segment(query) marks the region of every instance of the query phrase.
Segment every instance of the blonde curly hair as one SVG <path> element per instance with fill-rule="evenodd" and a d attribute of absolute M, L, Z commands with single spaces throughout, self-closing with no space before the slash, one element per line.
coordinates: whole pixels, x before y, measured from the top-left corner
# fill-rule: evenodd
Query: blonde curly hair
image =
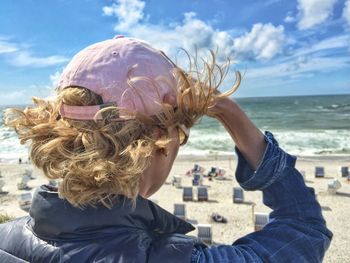
<path fill-rule="evenodd" d="M 219 93 L 218 88 L 227 74 L 230 63 L 229 61 L 220 66 L 216 63 L 215 54 L 211 52 L 211 61 L 206 61 L 199 67 L 196 58 L 190 57 L 190 68 L 187 72 L 175 67 L 173 74 L 177 82 L 176 93 L 177 107 L 164 103 L 162 112 L 154 116 L 147 116 L 137 113 L 131 119 L 123 121 L 113 121 L 113 116 L 119 109 L 115 107 L 109 107 L 102 110 L 106 113 L 102 120 L 73 120 L 60 117 L 59 109 L 62 104 L 78 106 L 98 105 L 103 103 L 102 98 L 91 91 L 82 87 L 70 87 L 57 91 L 57 97 L 52 101 L 37 98 L 33 98 L 34 107 L 28 107 L 24 110 L 12 108 L 5 111 L 5 124 L 15 129 L 22 144 L 30 142 L 30 157 L 35 166 L 41 169 L 48 178 L 62 180 L 58 190 L 60 197 L 68 200 L 72 205 L 82 208 L 88 205 L 94 206 L 100 203 L 109 208 L 113 206 L 114 195 L 123 195 L 131 199 L 135 202 L 138 194 L 140 177 L 150 164 L 154 148 L 165 148 L 170 141 L 167 131 L 168 127 L 180 123 L 190 128 L 220 99 L 228 96 L 234 92 L 239 86 L 241 79 L 240 73 L 236 71 L 236 81 L 229 91 L 225 93 Z M 161 127 L 165 134 L 156 140 L 153 136 L 154 127 Z"/>

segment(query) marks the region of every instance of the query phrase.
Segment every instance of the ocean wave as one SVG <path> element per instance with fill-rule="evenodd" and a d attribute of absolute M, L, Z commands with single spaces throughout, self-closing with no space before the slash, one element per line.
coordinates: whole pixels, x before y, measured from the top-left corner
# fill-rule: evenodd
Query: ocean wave
<path fill-rule="evenodd" d="M 342 154 L 346 155 L 350 154 L 350 131 L 346 130 L 315 130 L 293 131 L 271 130 L 278 141 L 281 148 L 291 154 L 304 156 L 317 155 L 335 155 Z M 223 131 L 216 132 L 215 134 L 209 134 L 204 131 L 196 131 L 195 138 L 190 137 L 189 144 L 180 150 L 180 154 L 211 154 L 223 154 L 232 153 L 234 150 L 234 144 L 227 132 Z"/>
<path fill-rule="evenodd" d="M 0 128 L 0 162 L 13 163 L 18 162 L 19 157 L 20 158 L 24 161 L 28 160 L 28 147 L 24 145 L 21 145 L 18 138 L 16 133 L 12 130 L 4 126 Z"/>
<path fill-rule="evenodd" d="M 331 96 L 278 97 L 264 98 L 242 98 L 237 100 L 240 106 L 260 129 L 273 132 L 281 147 L 288 152 L 295 155 L 350 155 L 350 95 Z M 179 155 L 185 155 L 232 154 L 234 151 L 234 145 L 230 136 L 219 122 L 212 118 L 203 117 L 199 124 L 192 128 L 190 138 L 187 144 L 179 149 Z M 19 141 L 15 132 L 8 128 L 4 127 L 0 120 L 0 161 L 6 161 L 17 162 L 19 157 L 26 161 L 28 154 L 28 150 L 26 146 L 20 145 Z"/>
<path fill-rule="evenodd" d="M 346 130 L 308 130 L 304 131 L 277 131 L 274 133 L 276 138 L 279 142 L 281 147 L 287 151 L 292 154 L 301 155 L 312 155 L 335 154 L 350 154 L 350 131 Z"/>
<path fill-rule="evenodd" d="M 303 130 L 294 131 L 270 130 L 278 141 L 281 148 L 291 154 L 302 156 L 319 155 L 350 155 L 350 130 Z M 226 155 L 234 153 L 234 144 L 229 134 L 221 127 L 216 126 L 216 129 L 192 129 L 189 141 L 186 145 L 180 148 L 179 155 L 194 155 L 198 156 L 211 155 Z M 15 133 L 11 131 L 5 136 L 0 130 L 0 137 L 7 139 L 1 140 L 0 155 L 0 161 L 15 163 L 20 158 L 25 162 L 28 158 L 28 147 L 20 144 L 18 139 Z"/>

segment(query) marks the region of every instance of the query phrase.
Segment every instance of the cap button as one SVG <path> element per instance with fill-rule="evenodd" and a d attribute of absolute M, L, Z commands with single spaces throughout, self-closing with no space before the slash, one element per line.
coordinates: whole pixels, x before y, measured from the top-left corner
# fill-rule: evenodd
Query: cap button
<path fill-rule="evenodd" d="M 122 35 L 117 35 L 113 37 L 113 39 L 124 38 L 124 36 Z"/>

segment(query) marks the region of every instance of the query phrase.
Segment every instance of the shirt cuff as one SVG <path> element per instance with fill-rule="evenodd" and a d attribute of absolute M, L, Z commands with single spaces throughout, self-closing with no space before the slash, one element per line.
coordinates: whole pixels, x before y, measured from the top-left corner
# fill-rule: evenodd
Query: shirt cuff
<path fill-rule="evenodd" d="M 236 178 L 239 183 L 243 189 L 248 190 L 262 190 L 266 188 L 276 181 L 283 177 L 284 173 L 283 172 L 285 169 L 290 168 L 295 166 L 296 158 L 295 156 L 290 155 L 282 150 L 279 146 L 278 143 L 271 132 L 265 131 L 265 139 L 267 146 L 261 162 L 255 172 L 251 166 L 250 166 L 237 147 L 234 147 L 238 157 L 238 163 L 236 171 Z"/>

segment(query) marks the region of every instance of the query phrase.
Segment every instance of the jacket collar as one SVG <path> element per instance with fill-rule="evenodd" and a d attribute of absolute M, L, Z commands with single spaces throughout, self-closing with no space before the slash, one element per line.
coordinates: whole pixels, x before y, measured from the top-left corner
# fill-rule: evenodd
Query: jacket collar
<path fill-rule="evenodd" d="M 29 224 L 35 234 L 41 237 L 53 240 L 63 238 L 95 238 L 99 236 L 111 235 L 122 228 L 131 228 L 142 229 L 153 235 L 177 233 L 185 234 L 195 229 L 193 226 L 185 221 L 178 218 L 152 202 L 139 196 L 136 202 L 136 207 L 132 210 L 132 204 L 130 200 L 122 196 L 116 197 L 116 203 L 111 210 L 101 205 L 94 207 L 87 207 L 83 210 L 72 206 L 69 202 L 58 197 L 58 192 L 48 186 L 44 185 L 37 189 L 34 195 L 30 211 L 31 220 Z"/>

